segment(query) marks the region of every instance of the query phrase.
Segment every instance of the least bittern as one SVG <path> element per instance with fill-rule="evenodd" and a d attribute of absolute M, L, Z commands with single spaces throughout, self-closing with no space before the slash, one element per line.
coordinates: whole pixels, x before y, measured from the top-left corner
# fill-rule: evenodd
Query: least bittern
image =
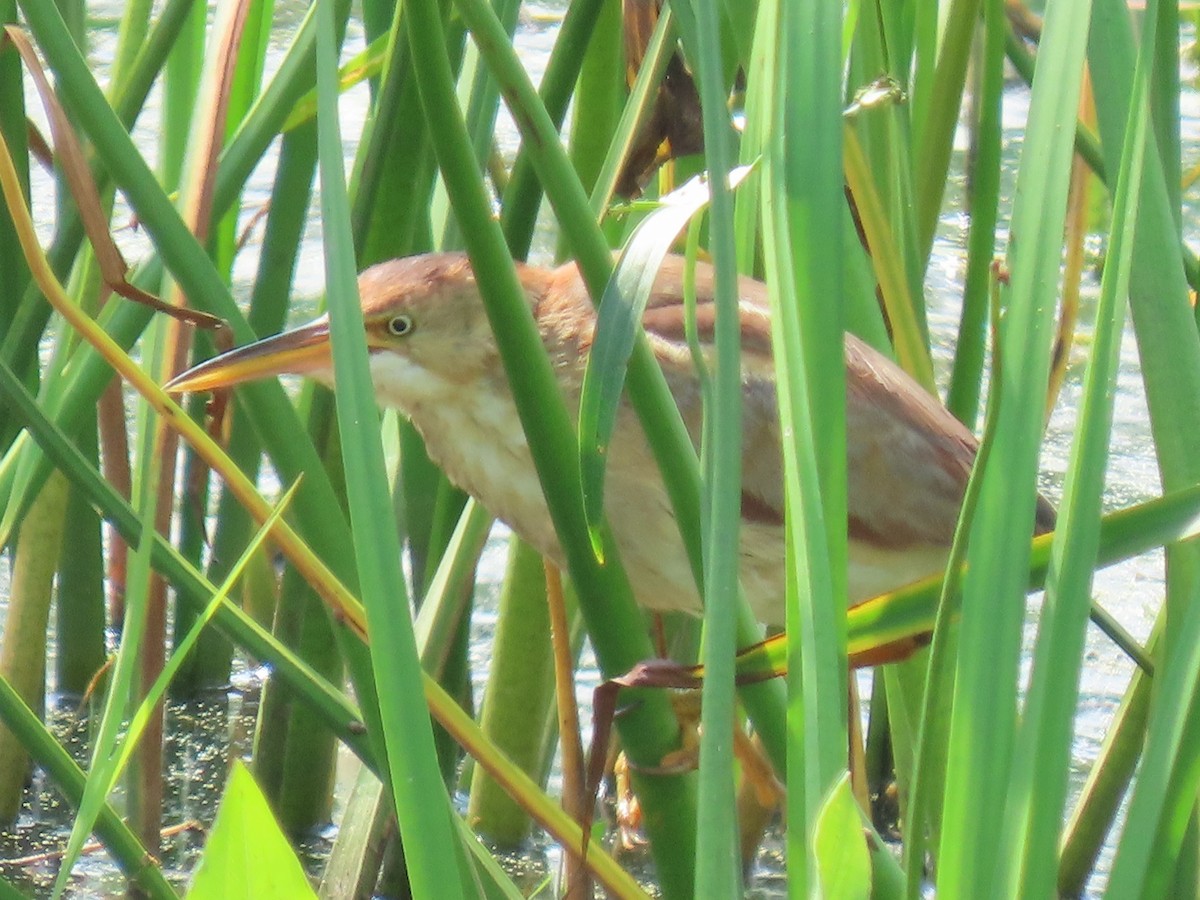
<path fill-rule="evenodd" d="M 475 497 L 540 552 L 561 565 L 564 561 L 469 261 L 463 254 L 429 254 L 384 262 L 363 272 L 359 281 L 373 379 L 379 403 L 401 410 L 423 435 L 429 453 L 453 482 Z M 852 605 L 939 570 L 944 565 L 977 446 L 975 437 L 925 390 L 894 363 L 852 335 L 845 336 L 848 465 L 849 599 Z M 766 286 L 744 277 L 739 281 L 743 380 L 743 480 L 740 582 L 757 617 L 766 624 L 784 623 L 784 506 L 779 425 Z M 661 478 L 631 407 L 622 406 L 609 452 L 605 507 L 639 604 L 650 610 L 700 613 L 701 603 Z M 518 266 L 521 281 L 566 402 L 575 409 L 596 322 L 595 310 L 575 264 L 552 269 Z M 322 317 L 305 326 L 223 354 L 188 371 L 169 385 L 175 391 L 202 391 L 281 373 L 299 373 L 331 385 L 333 374 L 328 318 Z M 681 258 L 668 258 L 659 274 L 643 320 L 644 328 L 693 439 L 701 433 L 701 393 L 685 337 Z M 711 341 L 714 319 L 711 267 L 697 262 L 697 325 L 701 342 Z M 1054 510 L 1040 499 L 1035 530 L 1052 529 Z"/>

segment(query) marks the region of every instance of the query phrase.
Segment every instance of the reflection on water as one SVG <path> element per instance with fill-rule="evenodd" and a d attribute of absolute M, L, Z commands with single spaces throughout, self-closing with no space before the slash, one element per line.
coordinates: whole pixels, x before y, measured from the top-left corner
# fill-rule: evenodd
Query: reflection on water
<path fill-rule="evenodd" d="M 227 771 L 235 757 L 249 758 L 261 685 L 259 673 L 242 672 L 235 680 L 237 686 L 184 702 L 169 702 L 166 715 L 164 824 L 169 828 L 163 840 L 161 857 L 164 873 L 182 890 L 203 849 L 206 832 L 214 820 Z M 38 769 L 28 793 L 26 807 L 13 830 L 0 832 L 0 874 L 28 896 L 48 896 L 57 876 L 61 850 L 73 824 L 74 808 L 65 802 L 51 781 Z M 72 897 L 108 897 L 122 895 L 127 882 L 100 846 L 91 846 L 73 870 L 70 887 Z M 90 750 L 88 728 L 98 725 L 99 716 L 80 716 L 79 697 L 56 696 L 47 723 L 77 763 L 85 766 Z M 119 811 L 126 797 L 120 785 L 109 799 Z"/>

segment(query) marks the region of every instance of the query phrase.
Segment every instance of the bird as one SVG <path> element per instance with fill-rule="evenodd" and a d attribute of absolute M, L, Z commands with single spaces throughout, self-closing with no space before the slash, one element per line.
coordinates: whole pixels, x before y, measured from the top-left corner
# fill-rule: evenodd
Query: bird
<path fill-rule="evenodd" d="M 372 378 L 378 402 L 405 414 L 424 439 L 428 453 L 450 479 L 552 562 L 565 565 L 470 261 L 463 253 L 430 253 L 385 261 L 364 270 L 358 280 Z M 943 569 L 978 446 L 977 438 L 932 395 L 891 360 L 851 333 L 845 335 L 848 496 L 848 599 L 850 607 Z M 767 285 L 744 275 L 738 281 L 743 406 L 742 515 L 739 552 L 741 585 L 757 619 L 768 626 L 784 625 L 785 561 L 783 469 Z M 651 611 L 700 614 L 703 606 L 659 471 L 631 405 L 622 399 L 608 455 L 604 506 L 639 606 Z M 575 262 L 553 268 L 517 263 L 517 273 L 568 409 L 577 414 L 584 373 L 596 328 L 596 310 Z M 174 392 L 201 392 L 280 374 L 302 374 L 332 387 L 333 371 L 328 315 L 305 325 L 217 356 L 176 377 L 167 387 Z M 703 394 L 685 334 L 684 259 L 668 255 L 658 271 L 643 317 L 644 331 L 694 443 L 700 440 Z M 713 268 L 699 260 L 695 264 L 695 320 L 700 343 L 711 350 L 715 321 Z M 1039 495 L 1034 532 L 1053 530 L 1054 509 Z"/>

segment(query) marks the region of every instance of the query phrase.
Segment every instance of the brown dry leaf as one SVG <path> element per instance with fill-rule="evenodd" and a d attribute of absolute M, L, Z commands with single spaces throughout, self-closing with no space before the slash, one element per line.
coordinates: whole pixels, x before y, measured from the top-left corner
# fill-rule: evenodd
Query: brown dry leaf
<path fill-rule="evenodd" d="M 21 56 L 39 94 L 48 118 L 56 156 L 76 204 L 80 217 L 93 248 L 104 280 L 114 293 L 199 327 L 220 331 L 226 327 L 218 317 L 194 310 L 181 310 L 164 303 L 157 297 L 135 286 L 127 280 L 128 266 L 111 236 L 95 182 L 74 131 L 48 80 L 37 54 L 25 33 L 15 26 L 9 25 L 3 28 L 3 37 L 11 42 Z"/>

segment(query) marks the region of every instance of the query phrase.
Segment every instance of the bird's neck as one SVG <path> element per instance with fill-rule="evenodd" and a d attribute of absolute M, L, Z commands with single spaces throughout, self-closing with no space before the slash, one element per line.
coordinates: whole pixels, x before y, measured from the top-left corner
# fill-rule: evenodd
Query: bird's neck
<path fill-rule="evenodd" d="M 404 392 L 380 390 L 380 399 L 403 411 L 421 434 L 430 458 L 442 469 L 451 482 L 477 499 L 492 513 L 515 530 L 542 553 L 558 559 L 557 541 L 519 418 L 507 384 L 483 377 L 465 385 L 450 383 L 424 371 L 422 381 L 406 383 Z"/>

